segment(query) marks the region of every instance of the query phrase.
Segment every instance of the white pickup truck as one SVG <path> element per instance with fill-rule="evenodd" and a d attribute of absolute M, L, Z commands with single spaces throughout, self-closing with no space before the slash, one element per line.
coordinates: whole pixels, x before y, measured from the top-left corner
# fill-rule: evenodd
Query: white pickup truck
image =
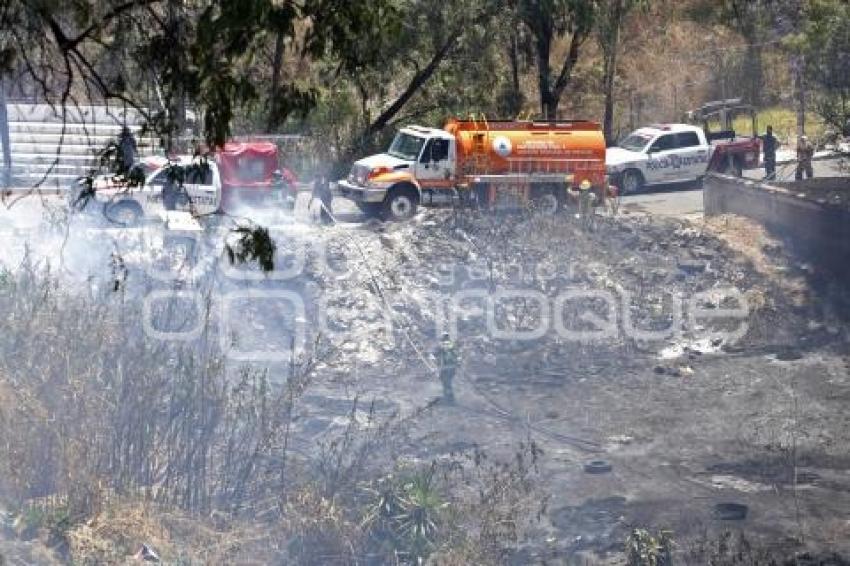
<path fill-rule="evenodd" d="M 145 170 L 145 183 L 139 187 L 127 187 L 125 183 L 113 182 L 113 175 L 100 175 L 93 180 L 94 201 L 100 204 L 107 219 L 118 224 L 130 226 L 135 224 L 145 217 L 156 217 L 166 209 L 163 201 L 164 189 L 169 183 L 168 165 L 183 168 L 186 176 L 182 189 L 175 196 L 175 209 L 181 211 L 189 211 L 197 215 L 208 215 L 218 210 L 221 202 L 222 186 L 219 170 L 214 160 L 207 160 L 202 167 L 198 160 L 190 156 L 174 158 L 171 162 L 164 158 L 152 157 L 137 165 Z M 73 195 L 71 203 L 77 198 Z"/>
<path fill-rule="evenodd" d="M 640 128 L 629 135 L 616 146 L 606 150 L 606 171 L 612 184 L 618 186 L 622 195 L 632 193 L 645 186 L 694 181 L 699 180 L 710 170 L 740 175 L 743 170 L 758 167 L 759 163 L 760 145 L 757 137 L 736 137 L 734 131 L 725 131 L 708 136 L 702 128 L 686 124 L 664 124 Z"/>

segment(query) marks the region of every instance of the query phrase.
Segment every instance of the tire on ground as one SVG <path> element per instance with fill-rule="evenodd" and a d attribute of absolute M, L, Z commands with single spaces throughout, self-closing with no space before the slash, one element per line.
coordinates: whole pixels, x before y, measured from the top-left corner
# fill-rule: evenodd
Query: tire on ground
<path fill-rule="evenodd" d="M 419 196 L 418 192 L 414 186 L 406 183 L 396 185 L 390 188 L 384 200 L 382 214 L 384 219 L 390 221 L 400 221 L 409 219 L 415 215 L 419 204 Z"/>

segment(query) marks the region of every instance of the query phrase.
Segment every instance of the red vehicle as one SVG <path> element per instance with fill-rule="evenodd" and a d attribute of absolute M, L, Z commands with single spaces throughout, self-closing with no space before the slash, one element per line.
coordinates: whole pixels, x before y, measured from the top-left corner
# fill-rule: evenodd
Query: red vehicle
<path fill-rule="evenodd" d="M 225 144 L 223 148 L 215 153 L 215 159 L 220 173 L 222 186 L 221 209 L 226 212 L 233 211 L 241 205 L 254 205 L 272 203 L 285 203 L 295 197 L 297 179 L 293 172 L 279 166 L 278 149 L 276 144 L 266 141 L 245 142 L 233 141 Z"/>
<path fill-rule="evenodd" d="M 712 157 L 708 167 L 708 171 L 716 171 L 741 176 L 744 170 L 759 168 L 761 145 L 758 136 L 756 110 L 750 105 L 744 104 L 740 98 L 709 102 L 691 113 L 693 120 L 701 124 L 708 141 L 713 147 Z M 740 125 L 742 117 L 751 126 L 750 135 L 743 135 L 735 129 L 736 120 Z"/>

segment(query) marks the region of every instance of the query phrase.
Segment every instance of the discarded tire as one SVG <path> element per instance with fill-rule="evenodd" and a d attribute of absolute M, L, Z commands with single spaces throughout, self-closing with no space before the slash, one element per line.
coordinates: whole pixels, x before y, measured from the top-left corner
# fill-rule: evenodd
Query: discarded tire
<path fill-rule="evenodd" d="M 737 503 L 721 503 L 715 505 L 714 510 L 715 519 L 732 521 L 743 520 L 747 517 L 748 512 L 748 508 L 746 505 Z"/>
<path fill-rule="evenodd" d="M 775 358 L 780 361 L 795 361 L 800 359 L 803 357 L 801 352 L 793 348 L 785 348 L 776 353 Z"/>
<path fill-rule="evenodd" d="M 602 474 L 607 473 L 612 471 L 612 465 L 606 461 L 602 460 L 595 460 L 590 462 L 589 462 L 584 465 L 584 472 L 591 474 Z"/>

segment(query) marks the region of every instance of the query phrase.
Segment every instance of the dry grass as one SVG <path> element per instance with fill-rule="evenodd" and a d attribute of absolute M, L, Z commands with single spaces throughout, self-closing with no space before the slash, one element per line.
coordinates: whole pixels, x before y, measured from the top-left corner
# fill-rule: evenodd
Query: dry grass
<path fill-rule="evenodd" d="M 534 484 L 531 464 L 465 460 L 450 462 L 431 493 L 412 495 L 407 519 L 377 526 L 366 519 L 376 503 L 362 488 L 399 471 L 396 466 L 405 449 L 405 430 L 418 414 L 377 419 L 370 410 L 371 427 L 361 427 L 355 399 L 349 425 L 306 454 L 288 451 L 295 407 L 312 382 L 315 358 L 329 359 L 318 340 L 310 353 L 290 367 L 287 380 L 258 371 L 225 372 L 210 343 L 166 344 L 148 341 L 142 333 L 140 300 L 128 299 L 126 288 L 87 296 L 67 293 L 50 274 L 26 267 L 0 293 L 0 309 L 9 314 L 0 323 L 0 492 L 16 515 L 20 537 L 50 545 L 61 559 L 78 564 L 128 563 L 144 542 L 170 563 L 261 564 L 277 562 L 300 564 L 350 563 L 366 557 L 375 564 L 460 548 L 481 563 L 512 549 L 523 536 Z M 411 534 L 411 522 L 424 507 L 438 526 L 427 542 Z M 417 477 L 422 471 L 416 466 L 404 470 L 405 477 Z M 428 507 L 434 502 L 451 503 L 447 508 Z M 154 312 L 154 316 L 175 316 L 175 312 Z"/>

